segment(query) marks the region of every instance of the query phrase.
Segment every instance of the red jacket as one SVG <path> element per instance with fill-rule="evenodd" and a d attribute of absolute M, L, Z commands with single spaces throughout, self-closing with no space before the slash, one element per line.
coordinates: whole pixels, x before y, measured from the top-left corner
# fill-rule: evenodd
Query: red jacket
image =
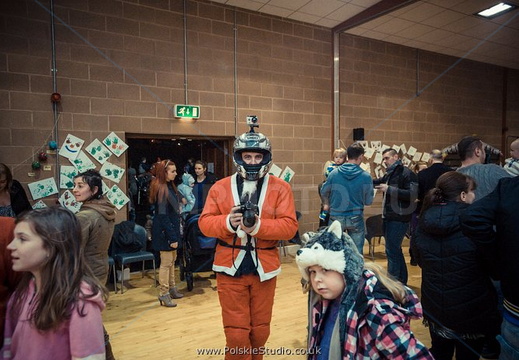
<path fill-rule="evenodd" d="M 298 230 L 293 194 L 289 184 L 283 180 L 273 176 L 266 175 L 258 198 L 259 218 L 257 226 L 252 235 L 252 244 L 257 251 L 258 262 L 256 266 L 261 282 L 270 279 L 280 274 L 280 261 L 277 246 L 279 240 L 291 240 Z M 200 230 L 207 236 L 216 237 L 226 243 L 232 245 L 235 238 L 235 245 L 242 245 L 242 241 L 247 239 L 240 239 L 231 226 L 229 220 L 230 209 L 240 203 L 237 186 L 237 173 L 215 183 L 210 190 L 202 213 L 199 220 Z M 246 251 L 242 249 L 227 247 L 217 244 L 212 270 L 233 276 L 236 272 L 244 258 Z M 252 250 L 252 260 L 256 263 L 256 250 Z"/>

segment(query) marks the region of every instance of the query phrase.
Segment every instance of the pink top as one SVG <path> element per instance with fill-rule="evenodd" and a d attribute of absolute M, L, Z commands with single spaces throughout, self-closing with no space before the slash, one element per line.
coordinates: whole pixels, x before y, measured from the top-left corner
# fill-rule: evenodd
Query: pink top
<path fill-rule="evenodd" d="M 12 313 L 12 298 L 8 305 L 5 328 L 4 345 L 0 354 L 1 359 L 26 360 L 36 359 L 41 360 L 52 360 L 87 359 L 92 360 L 105 359 L 105 349 L 101 311 L 106 307 L 100 294 L 88 299 L 81 299 L 77 305 L 83 308 L 84 317 L 80 316 L 76 308 L 72 311 L 70 319 L 66 321 L 56 330 L 40 332 L 27 320 L 35 288 L 34 279 L 29 285 L 27 297 L 17 322 Z M 81 285 L 84 293 L 91 293 L 90 288 L 84 281 Z"/>

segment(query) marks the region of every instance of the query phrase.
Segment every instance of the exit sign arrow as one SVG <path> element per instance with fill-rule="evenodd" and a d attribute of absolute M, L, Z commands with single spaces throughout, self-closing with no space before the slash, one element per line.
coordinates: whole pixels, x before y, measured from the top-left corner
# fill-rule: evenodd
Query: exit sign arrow
<path fill-rule="evenodd" d="M 176 104 L 174 108 L 175 116 L 176 118 L 180 118 L 197 119 L 200 117 L 200 107 L 198 106 L 187 105 L 181 104 Z"/>

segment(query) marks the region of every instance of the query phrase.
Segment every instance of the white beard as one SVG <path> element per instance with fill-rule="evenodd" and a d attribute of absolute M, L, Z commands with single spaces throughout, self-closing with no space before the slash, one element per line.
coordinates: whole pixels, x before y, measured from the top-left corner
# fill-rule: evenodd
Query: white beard
<path fill-rule="evenodd" d="M 257 181 L 245 180 L 244 179 L 242 194 L 241 200 L 244 201 L 250 199 L 257 189 Z"/>

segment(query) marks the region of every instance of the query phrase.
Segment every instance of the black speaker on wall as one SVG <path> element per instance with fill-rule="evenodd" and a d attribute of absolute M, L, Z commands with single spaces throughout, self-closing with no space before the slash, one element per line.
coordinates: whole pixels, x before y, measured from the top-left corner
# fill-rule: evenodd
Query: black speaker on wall
<path fill-rule="evenodd" d="M 364 140 L 364 128 L 354 128 L 353 131 L 353 140 L 355 141 L 359 141 Z"/>

